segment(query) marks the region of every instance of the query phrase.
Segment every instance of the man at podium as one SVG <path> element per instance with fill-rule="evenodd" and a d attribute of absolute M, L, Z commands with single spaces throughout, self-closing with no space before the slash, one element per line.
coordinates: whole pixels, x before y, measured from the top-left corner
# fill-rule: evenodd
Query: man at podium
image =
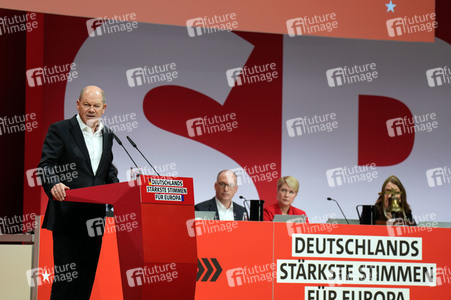
<path fill-rule="evenodd" d="M 238 189 L 237 182 L 237 176 L 232 170 L 223 170 L 218 173 L 216 182 L 215 182 L 214 186 L 216 193 L 214 198 L 200 203 L 194 206 L 196 211 L 216 211 L 215 219 L 224 220 L 242 220 L 246 212 L 245 208 L 232 201 L 233 198 Z"/>
<path fill-rule="evenodd" d="M 52 231 L 54 266 L 55 277 L 66 270 L 68 266 L 75 267 L 78 277 L 71 281 L 58 281 L 54 280 L 51 292 L 51 299 L 89 299 L 93 285 L 102 242 L 102 232 L 98 233 L 93 236 L 89 234 L 88 226 L 94 222 L 104 224 L 103 220 L 106 210 L 104 204 L 96 204 L 65 202 L 66 190 L 118 182 L 112 163 L 113 158 L 112 149 L 113 134 L 102 125 L 100 119 L 106 108 L 105 98 L 103 90 L 95 86 L 88 86 L 83 88 L 76 103 L 78 114 L 70 119 L 64 120 L 50 125 L 43 145 L 41 159 L 37 170 L 41 170 L 41 179 L 42 185 L 49 199 L 42 227 Z"/>

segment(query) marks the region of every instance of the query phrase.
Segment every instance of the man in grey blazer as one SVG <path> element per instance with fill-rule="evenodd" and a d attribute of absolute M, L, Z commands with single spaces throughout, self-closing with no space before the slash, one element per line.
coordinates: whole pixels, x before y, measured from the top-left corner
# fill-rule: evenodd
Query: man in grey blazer
<path fill-rule="evenodd" d="M 214 186 L 216 193 L 215 197 L 209 200 L 200 203 L 194 206 L 196 211 L 215 211 L 216 213 L 215 218 L 221 220 L 243 220 L 244 215 L 247 215 L 246 209 L 242 206 L 232 201 L 233 198 L 238 189 L 237 182 L 237 176 L 232 170 L 223 170 L 218 173 L 216 182 L 215 182 Z"/>
<path fill-rule="evenodd" d="M 51 299 L 84 299 L 89 300 L 95 275 L 102 242 L 102 233 L 93 236 L 89 234 L 88 226 L 92 220 L 102 220 L 105 216 L 105 205 L 70 202 L 64 201 L 66 196 L 66 190 L 81 188 L 118 182 L 117 171 L 112 163 L 113 157 L 112 151 L 113 133 L 101 124 L 100 119 L 106 107 L 104 92 L 99 87 L 89 86 L 82 89 L 77 104 L 78 114 L 70 119 L 64 120 L 50 125 L 43 145 L 41 159 L 38 167 L 41 171 L 41 179 L 42 185 L 49 199 L 42 227 L 52 231 L 53 243 L 54 268 L 55 278 L 60 276 L 59 272 L 77 272 L 77 277 L 70 281 L 66 280 L 54 280 L 51 293 Z M 73 176 L 66 176 L 69 172 Z"/>

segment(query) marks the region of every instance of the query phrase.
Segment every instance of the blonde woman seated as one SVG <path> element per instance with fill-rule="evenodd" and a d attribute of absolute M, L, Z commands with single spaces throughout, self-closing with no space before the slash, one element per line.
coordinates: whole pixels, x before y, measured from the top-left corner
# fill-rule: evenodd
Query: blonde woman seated
<path fill-rule="evenodd" d="M 307 216 L 303 210 L 294 207 L 292 204 L 299 191 L 299 182 L 295 177 L 291 176 L 286 176 L 279 179 L 277 185 L 277 203 L 269 206 L 265 207 L 263 215 L 265 221 L 273 221 L 275 215 L 303 215 Z M 306 223 L 308 223 L 308 218 L 306 218 Z"/>

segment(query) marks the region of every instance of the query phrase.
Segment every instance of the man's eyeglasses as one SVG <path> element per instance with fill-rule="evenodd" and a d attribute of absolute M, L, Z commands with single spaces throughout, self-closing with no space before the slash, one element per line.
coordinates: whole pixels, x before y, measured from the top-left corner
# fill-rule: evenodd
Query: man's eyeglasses
<path fill-rule="evenodd" d="M 227 184 L 223 182 L 219 182 L 218 185 L 222 188 L 223 188 L 227 187 L 232 189 L 233 188 L 237 185 L 233 184 Z"/>

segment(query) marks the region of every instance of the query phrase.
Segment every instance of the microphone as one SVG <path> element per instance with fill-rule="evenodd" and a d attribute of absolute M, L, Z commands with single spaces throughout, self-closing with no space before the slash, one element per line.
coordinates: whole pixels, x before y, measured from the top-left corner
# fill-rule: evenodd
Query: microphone
<path fill-rule="evenodd" d="M 153 166 L 147 159 L 139 149 L 137 146 L 129 136 L 126 137 L 133 147 L 137 149 L 138 151 L 143 157 L 146 161 L 151 167 L 158 176 L 161 176 L 156 170 Z"/>
<path fill-rule="evenodd" d="M 244 220 L 247 220 L 248 219 L 246 207 L 246 202 L 250 202 L 248 201 L 250 200 L 247 200 L 244 196 L 240 195 L 239 197 L 240 199 L 244 199 L 243 204 L 244 204 L 245 212 L 246 215 L 244 216 L 243 217 Z M 250 204 L 248 203 L 249 210 L 250 212 Z"/>
<path fill-rule="evenodd" d="M 335 201 L 335 202 L 339 208 L 347 223 L 348 225 L 349 223 L 349 222 L 341 208 L 341 207 L 337 201 L 336 200 L 329 197 L 327 197 L 327 200 L 331 201 Z"/>
<path fill-rule="evenodd" d="M 132 157 L 124 146 L 120 139 L 113 133 L 112 133 L 114 138 L 119 145 L 123 148 L 129 157 L 132 161 L 136 168 L 139 170 L 138 166 L 137 165 L 133 159 Z"/>
<path fill-rule="evenodd" d="M 244 207 L 245 205 L 246 207 L 246 201 L 250 201 L 248 200 L 243 196 L 241 195 L 238 197 L 243 200 Z M 248 205 L 249 207 L 249 204 Z"/>

